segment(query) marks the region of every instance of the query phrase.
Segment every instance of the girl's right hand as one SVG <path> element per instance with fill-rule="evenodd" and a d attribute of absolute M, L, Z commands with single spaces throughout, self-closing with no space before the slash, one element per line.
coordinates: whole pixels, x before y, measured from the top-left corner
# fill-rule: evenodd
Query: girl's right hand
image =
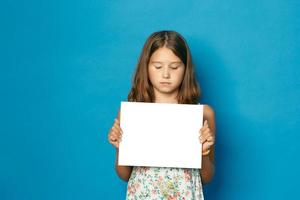
<path fill-rule="evenodd" d="M 123 133 L 122 129 L 120 127 L 120 123 L 118 119 L 116 118 L 114 123 L 108 135 L 108 138 L 109 142 L 117 148 L 119 148 L 119 143 L 121 142 L 121 138 Z"/>

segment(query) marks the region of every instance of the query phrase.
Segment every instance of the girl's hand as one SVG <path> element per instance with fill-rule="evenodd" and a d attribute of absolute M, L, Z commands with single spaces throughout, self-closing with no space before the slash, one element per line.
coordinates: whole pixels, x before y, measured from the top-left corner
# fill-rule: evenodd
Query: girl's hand
<path fill-rule="evenodd" d="M 123 133 L 121 128 L 120 127 L 120 123 L 118 119 L 115 119 L 115 121 L 108 135 L 108 138 L 109 142 L 117 148 L 119 148 L 119 143 L 121 142 L 121 138 Z"/>
<path fill-rule="evenodd" d="M 211 129 L 210 129 L 207 121 L 206 119 L 202 128 L 201 128 L 199 132 L 200 134 L 199 139 L 202 144 L 202 155 L 208 155 L 210 151 L 210 148 L 214 145 L 215 141 L 215 136 Z"/>

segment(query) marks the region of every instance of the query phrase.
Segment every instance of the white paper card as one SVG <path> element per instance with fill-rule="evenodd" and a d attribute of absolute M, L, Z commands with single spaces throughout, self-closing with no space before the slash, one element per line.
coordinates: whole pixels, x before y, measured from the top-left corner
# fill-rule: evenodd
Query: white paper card
<path fill-rule="evenodd" d="M 199 138 L 199 131 L 202 127 L 203 119 L 203 105 L 153 103 L 127 102 L 121 102 L 120 126 L 123 131 L 122 140 L 119 147 L 119 158 L 118 165 L 135 166 L 170 167 L 183 168 L 201 168 L 202 148 Z"/>

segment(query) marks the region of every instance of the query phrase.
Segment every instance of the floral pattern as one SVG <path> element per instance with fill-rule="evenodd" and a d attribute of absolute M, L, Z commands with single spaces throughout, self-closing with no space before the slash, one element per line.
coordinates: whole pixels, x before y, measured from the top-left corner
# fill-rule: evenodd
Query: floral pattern
<path fill-rule="evenodd" d="M 130 177 L 127 188 L 127 200 L 204 200 L 203 194 L 200 174 L 198 169 L 167 168 L 153 167 L 134 167 Z"/>

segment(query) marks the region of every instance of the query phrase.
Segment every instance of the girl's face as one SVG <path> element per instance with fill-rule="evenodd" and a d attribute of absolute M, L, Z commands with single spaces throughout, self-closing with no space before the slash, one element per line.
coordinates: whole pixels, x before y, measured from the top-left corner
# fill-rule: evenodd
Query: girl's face
<path fill-rule="evenodd" d="M 156 50 L 152 55 L 149 62 L 148 69 L 149 79 L 153 86 L 155 97 L 158 95 L 163 95 L 167 94 L 169 95 L 173 95 L 177 94 L 183 78 L 185 70 L 185 67 L 180 58 L 175 55 L 171 50 L 165 47 L 163 47 Z"/>

